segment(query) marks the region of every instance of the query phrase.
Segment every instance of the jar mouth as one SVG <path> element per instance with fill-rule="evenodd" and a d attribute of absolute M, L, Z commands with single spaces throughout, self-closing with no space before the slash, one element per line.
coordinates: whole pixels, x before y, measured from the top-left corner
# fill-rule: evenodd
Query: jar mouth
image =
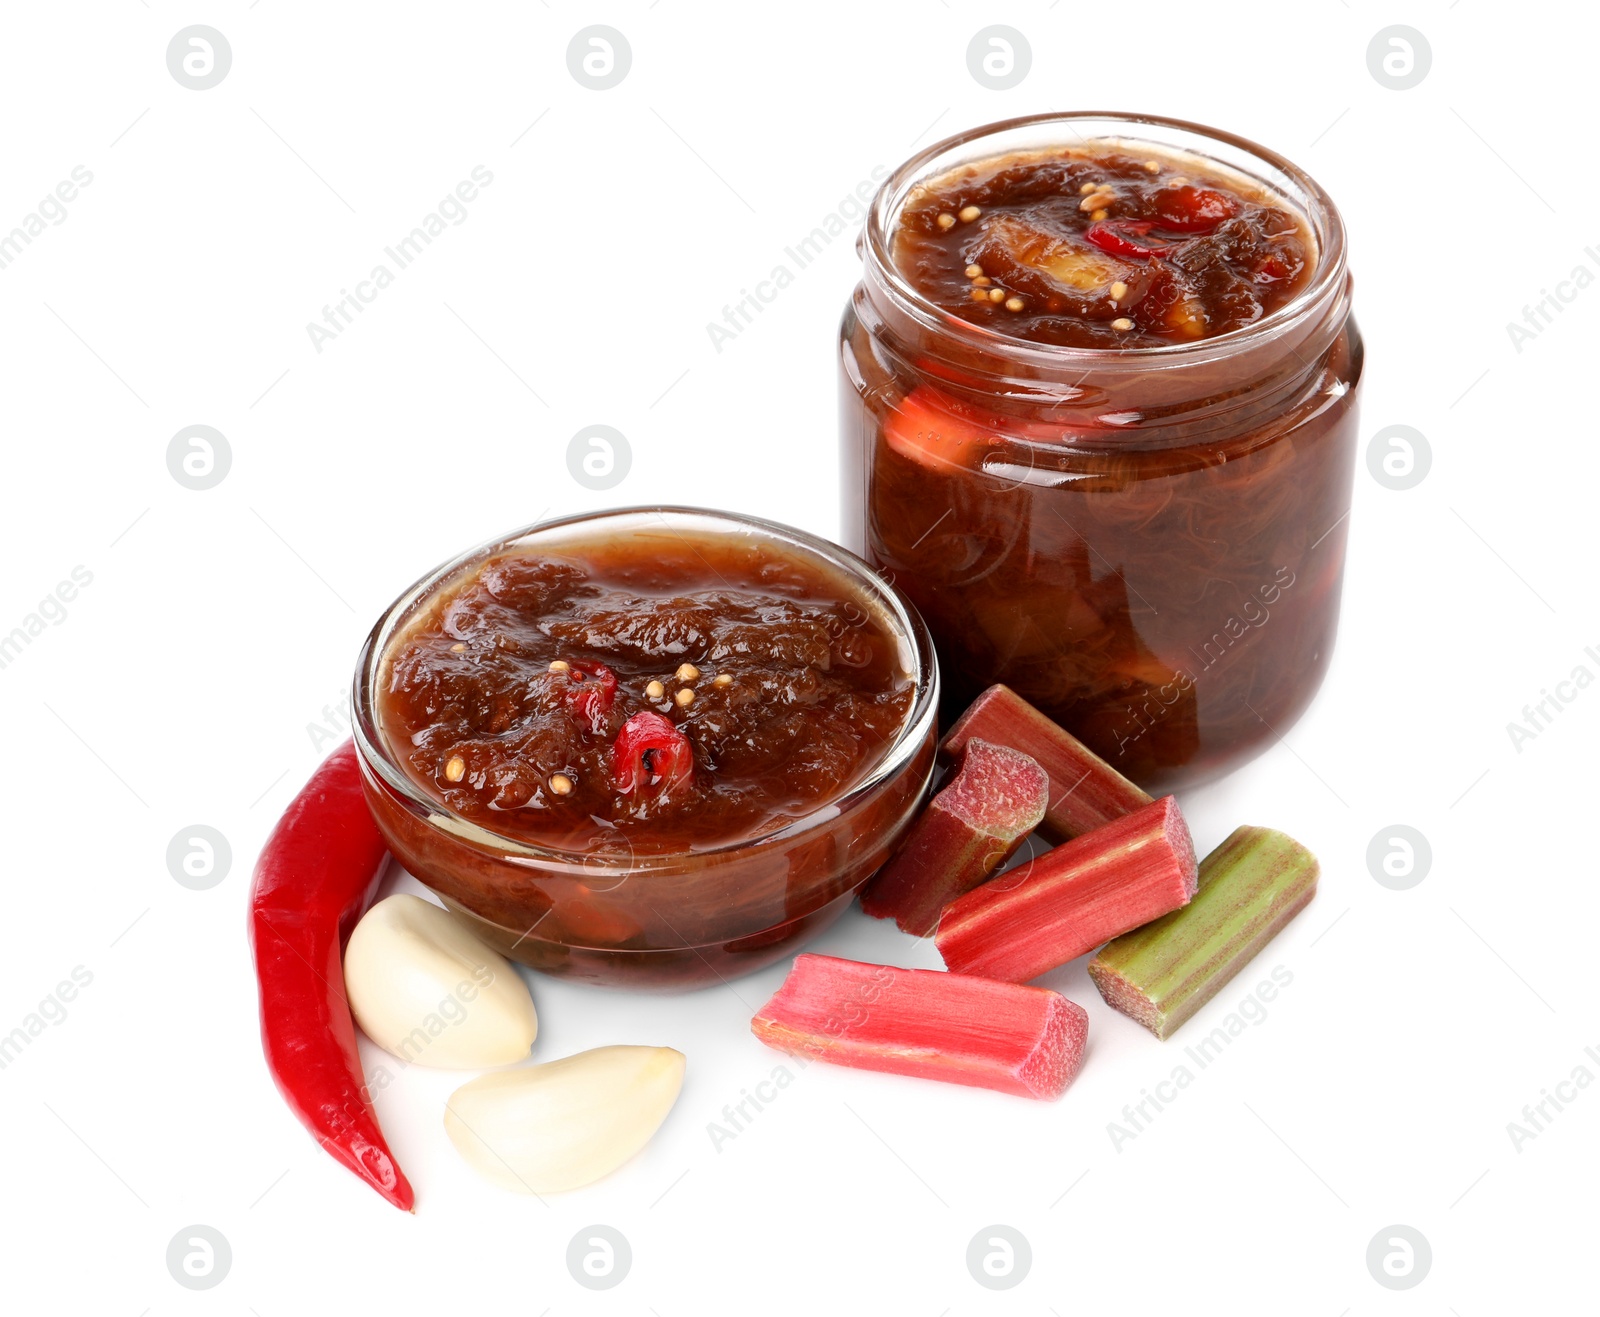
<path fill-rule="evenodd" d="M 403 591 L 376 622 L 359 651 L 352 689 L 353 735 L 363 771 L 415 818 L 470 845 L 498 853 L 510 862 L 581 879 L 592 887 L 596 879 L 645 871 L 675 870 L 717 857 L 788 845 L 835 820 L 910 764 L 935 725 L 941 684 L 932 639 L 916 609 L 865 561 L 834 543 L 783 524 L 721 510 L 671 505 L 641 505 L 542 521 L 481 544 L 438 566 Z M 878 759 L 852 787 L 801 816 L 747 837 L 711 845 L 619 857 L 544 845 L 507 835 L 457 813 L 429 794 L 409 775 L 390 748 L 377 710 L 386 657 L 406 626 L 470 566 L 499 552 L 542 547 L 569 552 L 600 536 L 624 536 L 647 531 L 746 538 L 781 546 L 817 561 L 844 579 L 878 612 L 901 650 L 901 658 L 914 683 L 914 702 L 895 736 Z"/>
<path fill-rule="evenodd" d="M 1316 316 L 1342 295 L 1348 282 L 1345 232 L 1342 221 L 1330 197 L 1307 173 L 1282 156 L 1248 139 L 1177 119 L 1123 112 L 1077 111 L 1026 116 L 984 125 L 939 141 L 906 161 L 881 185 L 871 204 L 861 243 L 869 277 L 869 296 L 886 295 L 896 311 L 927 332 L 1050 375 L 1073 369 L 1111 375 L 1209 362 L 1273 341 L 1292 327 Z M 1294 297 L 1256 322 L 1210 338 L 1154 346 L 1093 348 L 1034 343 L 974 324 L 934 304 L 907 280 L 893 259 L 892 243 L 900 211 L 915 187 L 961 166 L 1002 156 L 1097 143 L 1149 147 L 1169 155 L 1187 156 L 1247 179 L 1282 198 L 1300 212 L 1316 241 L 1318 259 L 1313 275 Z"/>

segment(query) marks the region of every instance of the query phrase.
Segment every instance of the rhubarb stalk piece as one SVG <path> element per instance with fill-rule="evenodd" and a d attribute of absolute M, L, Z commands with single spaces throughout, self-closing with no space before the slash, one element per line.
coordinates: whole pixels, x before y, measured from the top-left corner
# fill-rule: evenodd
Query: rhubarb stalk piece
<path fill-rule="evenodd" d="M 950 729 L 939 750 L 946 759 L 958 758 L 971 739 L 978 738 L 1014 749 L 1032 757 L 1050 776 L 1050 800 L 1040 829 L 1056 840 L 1072 839 L 1151 803 L 1151 797 L 1003 683 L 985 689 Z"/>
<path fill-rule="evenodd" d="M 1019 1096 L 1054 1100 L 1068 1087 L 1081 1065 L 1089 1019 L 1081 1007 L 1053 991 L 934 971 L 891 967 L 802 953 L 780 989 L 753 1019 L 752 1031 L 776 1050 L 845 1066 L 994 1089 Z"/>
<path fill-rule="evenodd" d="M 1174 798 L 1168 796 L 1060 846 L 956 899 L 942 912 L 935 942 L 949 970 L 1021 984 L 1065 963 L 1116 937 L 1188 904 L 1197 890 L 1197 867 L 1190 833 Z"/>
<path fill-rule="evenodd" d="M 901 847 L 863 892 L 862 907 L 869 916 L 894 919 L 901 930 L 920 937 L 933 933 L 943 906 L 991 876 L 1018 848 L 1043 817 L 1050 798 L 1050 781 L 1044 770 L 1028 755 L 973 737 L 966 740 L 956 773 L 919 817 Z"/>
<path fill-rule="evenodd" d="M 1109 943 L 1089 962 L 1088 971 L 1105 1001 L 1165 1040 L 1192 1016 L 1249 962 L 1314 897 L 1319 873 L 1318 861 L 1307 849 L 1279 831 L 1243 825 L 1201 862 L 1198 875 L 1198 894 L 1189 905 Z"/>

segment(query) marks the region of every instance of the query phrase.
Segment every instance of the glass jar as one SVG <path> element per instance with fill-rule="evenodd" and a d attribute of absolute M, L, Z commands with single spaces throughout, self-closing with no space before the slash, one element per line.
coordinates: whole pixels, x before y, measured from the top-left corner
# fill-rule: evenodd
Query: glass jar
<path fill-rule="evenodd" d="M 592 983 L 637 988 L 692 988 L 745 974 L 778 959 L 837 918 L 898 842 L 920 806 L 933 771 L 940 680 L 933 646 L 922 622 L 893 587 L 839 547 L 788 527 L 726 513 L 687 508 L 633 508 L 549 521 L 478 548 L 442 566 L 401 594 L 375 626 L 359 655 L 353 690 L 354 735 L 367 801 L 394 857 L 500 952 L 535 969 Z M 660 853 L 634 849 L 587 854 L 508 835 L 452 810 L 414 780 L 385 730 L 381 706 L 388 660 L 412 620 L 487 559 L 517 549 L 581 556 L 584 542 L 653 535 L 701 546 L 718 536 L 808 560 L 881 625 L 894 641 L 913 696 L 904 723 L 862 777 L 792 821 L 731 843 Z"/>
<path fill-rule="evenodd" d="M 1010 685 L 1150 792 L 1164 792 L 1219 776 L 1263 748 L 1303 712 L 1325 676 L 1337 624 L 1355 446 L 1362 343 L 1351 313 L 1344 227 L 1331 201 L 1315 182 L 1286 159 L 1242 139 L 1175 120 L 1062 113 L 1014 120 L 953 137 L 919 154 L 893 173 L 876 196 L 859 245 L 865 269 L 841 323 L 843 540 L 907 593 L 934 633 L 950 715 L 993 682 Z M 963 165 L 1009 154 L 1101 143 L 1201 161 L 1276 194 L 1303 215 L 1316 244 L 1315 264 L 1299 294 L 1255 323 L 1211 339 L 1119 350 L 1059 347 L 1012 339 L 949 314 L 919 294 L 892 264 L 895 221 L 913 188 Z M 894 441 L 908 427 L 941 431 L 938 455 Z"/>

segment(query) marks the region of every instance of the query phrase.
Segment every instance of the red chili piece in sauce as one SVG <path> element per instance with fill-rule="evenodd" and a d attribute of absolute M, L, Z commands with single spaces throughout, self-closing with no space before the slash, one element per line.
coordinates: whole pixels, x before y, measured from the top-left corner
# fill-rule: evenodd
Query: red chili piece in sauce
<path fill-rule="evenodd" d="M 1142 242 L 1156 226 L 1154 222 L 1130 220 L 1114 221 L 1096 221 L 1084 232 L 1085 239 L 1107 253 L 1120 256 L 1147 258 L 1161 254 L 1170 249 L 1168 244 Z"/>
<path fill-rule="evenodd" d="M 1206 233 L 1234 215 L 1237 208 L 1231 199 L 1216 190 L 1185 185 L 1175 188 L 1164 188 L 1157 194 L 1155 208 L 1164 227 L 1183 233 Z"/>
<path fill-rule="evenodd" d="M 687 784 L 693 778 L 693 751 L 688 739 L 673 723 L 661 714 L 642 710 L 628 719 L 617 736 L 613 751 L 613 780 L 618 791 L 628 795 L 637 790 L 650 790 L 664 795 L 680 785 Z"/>
<path fill-rule="evenodd" d="M 571 683 L 565 694 L 566 707 L 579 722 L 585 724 L 590 731 L 597 735 L 606 731 L 606 719 L 614 703 L 618 682 L 612 671 L 603 664 L 574 662 L 570 664 L 569 678 Z"/>

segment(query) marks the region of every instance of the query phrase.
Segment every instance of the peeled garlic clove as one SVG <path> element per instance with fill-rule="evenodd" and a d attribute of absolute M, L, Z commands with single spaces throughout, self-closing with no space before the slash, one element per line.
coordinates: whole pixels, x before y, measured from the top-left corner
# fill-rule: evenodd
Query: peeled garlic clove
<path fill-rule="evenodd" d="M 474 1068 L 503 1065 L 526 1057 L 537 1033 L 537 1017 L 529 989 L 511 965 L 446 910 L 411 894 L 396 894 L 374 905 L 354 928 L 345 953 L 344 972 L 347 996 L 356 1021 L 373 1041 L 405 1062 L 440 1068 Z"/>
<path fill-rule="evenodd" d="M 484 1075 L 459 1088 L 446 1103 L 445 1129 L 460 1154 L 484 1177 L 512 1191 L 540 1194 L 560 1192 L 592 1183 L 626 1162 L 648 1142 L 674 1105 L 682 1086 L 686 1058 L 675 1049 L 638 1046 L 606 1046 L 540 1065 Z"/>

